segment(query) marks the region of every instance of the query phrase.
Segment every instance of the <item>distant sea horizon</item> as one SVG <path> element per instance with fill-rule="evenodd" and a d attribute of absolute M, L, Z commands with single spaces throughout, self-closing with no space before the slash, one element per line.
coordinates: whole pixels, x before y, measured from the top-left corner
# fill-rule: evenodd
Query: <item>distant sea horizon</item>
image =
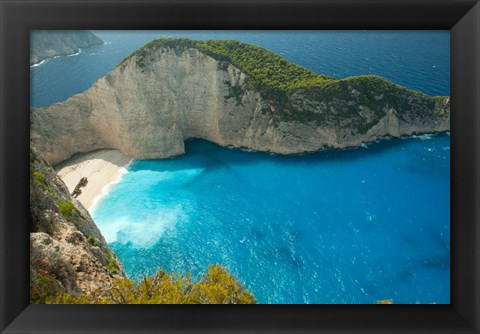
<path fill-rule="evenodd" d="M 185 155 L 171 159 L 133 162 L 128 171 L 94 211 L 93 218 L 103 234 L 124 265 L 128 276 L 136 280 L 161 268 L 171 273 L 201 275 L 209 264 L 222 263 L 262 303 L 370 304 L 382 299 L 392 299 L 394 303 L 430 303 L 449 304 L 450 298 L 450 138 L 448 133 L 384 140 L 351 150 L 329 150 L 297 156 L 283 156 L 224 148 L 202 140 L 187 140 Z M 235 39 L 265 47 L 310 70 L 340 79 L 353 75 L 373 74 L 382 76 L 400 85 L 432 95 L 450 95 L 449 31 L 160 31 L 124 32 L 94 31 L 105 43 L 81 51 L 77 56 L 53 58 L 31 68 L 31 106 L 46 106 L 63 100 L 86 89 L 135 49 L 156 37 L 188 37 L 194 39 Z"/>

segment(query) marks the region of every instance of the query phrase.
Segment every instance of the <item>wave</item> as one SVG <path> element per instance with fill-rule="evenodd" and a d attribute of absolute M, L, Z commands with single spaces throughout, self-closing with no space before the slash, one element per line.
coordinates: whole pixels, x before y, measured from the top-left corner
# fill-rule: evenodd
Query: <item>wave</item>
<path fill-rule="evenodd" d="M 411 137 L 416 138 L 417 138 L 421 140 L 428 140 L 432 139 L 432 134 L 423 134 L 421 135 L 414 135 Z"/>
<path fill-rule="evenodd" d="M 76 56 L 81 54 L 82 50 L 80 49 L 79 51 L 73 54 L 70 54 L 66 56 L 69 57 Z"/>
<path fill-rule="evenodd" d="M 128 244 L 131 248 L 146 249 L 153 247 L 159 241 L 166 231 L 174 229 L 177 222 L 184 220 L 185 216 L 181 205 L 178 204 L 173 206 L 157 207 L 155 212 L 144 212 L 140 215 L 136 215 L 133 217 L 126 212 L 118 217 L 104 221 L 104 219 L 96 219 L 107 242 L 112 243 L 116 242 L 124 245 Z"/>
<path fill-rule="evenodd" d="M 29 66 L 32 67 L 36 67 L 41 65 L 46 62 L 46 58 L 45 60 L 43 60 L 38 63 L 31 65 Z"/>
<path fill-rule="evenodd" d="M 114 186 L 115 185 L 119 183 L 125 174 L 127 174 L 130 167 L 133 163 L 136 160 L 132 159 L 127 163 L 127 164 L 122 167 L 119 175 L 116 179 L 102 187 L 100 194 L 96 196 L 93 200 L 91 205 L 88 209 L 89 213 L 93 216 L 93 213 L 104 198 L 110 193 Z"/>
<path fill-rule="evenodd" d="M 79 51 L 73 54 L 65 55 L 56 55 L 50 58 L 45 59 L 38 63 L 29 66 L 32 68 L 32 67 L 36 67 L 41 65 L 45 63 L 48 59 L 55 59 L 57 58 L 66 56 L 69 57 L 77 56 L 81 54 L 82 50 L 80 49 Z M 95 53 L 93 53 L 89 55 L 95 55 Z"/>

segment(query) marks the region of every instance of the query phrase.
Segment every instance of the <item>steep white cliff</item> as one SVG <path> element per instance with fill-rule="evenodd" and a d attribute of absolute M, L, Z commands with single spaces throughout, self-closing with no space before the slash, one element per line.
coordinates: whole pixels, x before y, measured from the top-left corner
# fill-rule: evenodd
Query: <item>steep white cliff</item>
<path fill-rule="evenodd" d="M 99 80 L 89 90 L 47 108 L 31 109 L 31 140 L 48 162 L 55 164 L 76 154 L 102 148 L 118 149 L 125 155 L 139 159 L 154 159 L 168 157 L 184 153 L 184 140 L 191 138 L 202 138 L 224 146 L 242 147 L 283 154 L 291 154 L 317 150 L 323 147 L 341 148 L 359 145 L 386 135 L 397 136 L 419 133 L 445 131 L 449 129 L 450 117 L 448 98 L 434 98 L 404 89 L 376 78 L 336 81 L 329 86 L 294 91 L 288 94 L 288 107 L 283 107 L 272 98 L 267 98 L 253 88 L 247 89 L 248 75 L 230 63 L 217 60 L 193 47 L 162 47 L 149 50 L 142 55 L 134 55 Z M 376 91 L 378 82 L 380 93 Z"/>

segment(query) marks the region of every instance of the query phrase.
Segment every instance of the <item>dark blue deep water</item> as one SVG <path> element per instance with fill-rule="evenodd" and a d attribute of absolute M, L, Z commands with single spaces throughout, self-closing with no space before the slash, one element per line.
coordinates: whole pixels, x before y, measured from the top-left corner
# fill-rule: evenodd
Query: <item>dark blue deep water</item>
<path fill-rule="evenodd" d="M 160 267 L 170 272 L 201 274 L 212 262 L 224 265 L 263 303 L 374 303 L 380 299 L 392 299 L 396 303 L 449 303 L 450 275 L 450 138 L 447 133 L 433 136 L 386 140 L 353 150 L 328 150 L 302 156 L 280 156 L 222 148 L 202 140 L 187 141 L 185 156 L 156 161 L 135 161 L 121 180 L 103 200 L 93 215 L 98 226 L 122 261 L 129 276 L 135 279 L 154 272 Z M 237 39 L 263 46 L 311 70 L 340 78 L 361 74 L 378 74 L 407 87 L 433 95 L 449 95 L 449 31 L 415 31 L 241 32 L 185 32 L 96 32 L 107 44 L 86 49 L 76 56 L 51 59 L 31 69 L 32 88 L 31 103 L 36 106 L 50 105 L 84 90 L 134 49 L 155 37 L 164 36 L 203 39 L 220 38 Z"/>

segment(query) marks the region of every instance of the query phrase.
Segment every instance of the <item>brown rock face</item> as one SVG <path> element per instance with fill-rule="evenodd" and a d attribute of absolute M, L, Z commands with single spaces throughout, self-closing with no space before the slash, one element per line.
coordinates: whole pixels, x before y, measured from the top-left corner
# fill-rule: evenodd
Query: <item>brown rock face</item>
<path fill-rule="evenodd" d="M 30 210 L 31 214 L 30 235 L 30 283 L 32 291 L 31 296 L 37 296 L 46 297 L 66 293 L 73 295 L 87 295 L 96 291 L 108 289 L 116 277 L 125 277 L 124 270 L 120 262 L 108 245 L 87 211 L 79 202 L 71 197 L 66 187 L 46 161 L 45 162 L 32 146 L 30 156 Z M 32 302 L 40 302 L 33 297 Z"/>
<path fill-rule="evenodd" d="M 184 153 L 184 140 L 191 138 L 202 138 L 224 146 L 240 147 L 283 154 L 291 154 L 315 151 L 323 147 L 339 148 L 357 146 L 384 136 L 398 136 L 449 130 L 450 115 L 448 98 L 432 97 L 402 88 L 379 78 L 364 78 L 339 80 L 324 87 L 293 91 L 288 94 L 288 108 L 284 108 L 256 91 L 247 89 L 248 76 L 233 65 L 218 61 L 194 48 L 173 49 L 166 47 L 151 51 L 148 62 L 141 67 L 134 56 L 97 81 L 91 88 L 62 102 L 46 108 L 32 109 L 31 120 L 31 140 L 49 163 L 55 164 L 68 158 L 74 154 L 103 148 L 117 149 L 129 157 L 140 159 L 153 159 L 164 158 Z"/>

